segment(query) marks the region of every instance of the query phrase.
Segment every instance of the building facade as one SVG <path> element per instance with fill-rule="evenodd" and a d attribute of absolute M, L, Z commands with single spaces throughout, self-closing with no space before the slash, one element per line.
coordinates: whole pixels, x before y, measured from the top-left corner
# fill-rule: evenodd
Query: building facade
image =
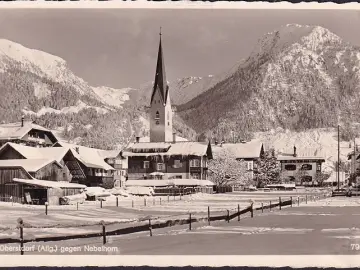
<path fill-rule="evenodd" d="M 294 153 L 286 155 L 279 155 L 277 159 L 280 162 L 281 174 L 282 179 L 286 182 L 291 182 L 291 183 L 295 182 L 296 185 L 317 185 L 316 176 L 317 174 L 322 172 L 322 165 L 325 161 L 324 157 L 306 156 L 299 157 L 296 152 L 296 147 L 294 147 Z"/>

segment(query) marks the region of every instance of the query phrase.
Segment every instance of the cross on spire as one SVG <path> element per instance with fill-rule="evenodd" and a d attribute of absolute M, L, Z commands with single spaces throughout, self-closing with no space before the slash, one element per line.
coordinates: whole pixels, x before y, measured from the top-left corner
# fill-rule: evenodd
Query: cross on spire
<path fill-rule="evenodd" d="M 162 27 L 160 25 L 160 30 L 159 34 L 161 37 L 162 34 L 161 29 L 162 31 Z"/>

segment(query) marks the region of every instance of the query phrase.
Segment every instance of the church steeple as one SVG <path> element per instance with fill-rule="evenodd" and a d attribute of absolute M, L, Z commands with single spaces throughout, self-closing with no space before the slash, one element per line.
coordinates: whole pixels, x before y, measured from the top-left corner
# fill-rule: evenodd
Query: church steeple
<path fill-rule="evenodd" d="M 159 32 L 160 37 L 158 53 L 156 69 L 156 72 L 154 84 L 151 98 L 151 102 L 152 104 L 155 94 L 155 93 L 158 89 L 163 104 L 166 104 L 167 100 L 168 92 L 169 88 L 167 84 L 166 77 L 165 69 L 163 52 L 161 38 L 161 27 L 160 30 L 160 34 Z"/>
<path fill-rule="evenodd" d="M 164 61 L 162 45 L 161 40 L 161 27 L 160 30 L 160 38 L 158 54 L 155 79 L 151 97 L 150 109 L 149 113 L 150 119 L 150 142 L 173 142 L 173 132 L 172 113 L 171 101 L 169 92 L 169 88 L 167 84 L 166 78 Z"/>

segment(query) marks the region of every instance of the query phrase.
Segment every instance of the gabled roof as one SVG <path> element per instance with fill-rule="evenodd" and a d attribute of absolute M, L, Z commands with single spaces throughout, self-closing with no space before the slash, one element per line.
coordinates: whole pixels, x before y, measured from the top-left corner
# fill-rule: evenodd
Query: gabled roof
<path fill-rule="evenodd" d="M 178 142 L 174 143 L 152 142 L 154 143 L 148 142 L 150 143 L 135 143 L 129 146 L 123 153 L 124 155 L 129 156 L 154 156 L 158 155 L 171 156 L 186 156 L 190 155 L 195 156 L 207 156 L 212 159 L 212 154 L 211 145 L 206 143 L 198 142 Z M 146 151 L 151 150 L 153 151 Z"/>
<path fill-rule="evenodd" d="M 296 157 L 288 155 L 278 155 L 277 159 L 278 161 L 293 160 L 316 160 L 320 161 L 325 162 L 325 158 L 324 157 L 308 156 L 296 156 Z"/>
<path fill-rule="evenodd" d="M 81 184 L 73 183 L 62 181 L 55 181 L 41 180 L 33 178 L 34 179 L 24 179 L 14 178 L 13 181 L 15 182 L 24 184 L 37 186 L 49 188 L 76 188 L 81 189 L 86 188 L 86 186 Z"/>
<path fill-rule="evenodd" d="M 154 83 L 153 90 L 151 97 L 151 102 L 152 104 L 153 100 L 155 94 L 158 89 L 163 103 L 164 104 L 166 104 L 167 100 L 169 87 L 167 84 L 166 77 L 164 60 L 162 47 L 161 38 L 161 32 L 160 35 L 160 39 L 158 53 L 156 71 L 155 79 Z"/>
<path fill-rule="evenodd" d="M 24 121 L 24 125 L 22 126 L 21 122 L 10 123 L 6 124 L 0 124 L 0 140 L 19 139 L 23 138 L 25 135 L 33 129 L 43 131 L 47 133 L 52 135 L 55 140 L 57 141 L 57 140 L 54 134 L 49 130 L 30 121 Z"/>
<path fill-rule="evenodd" d="M 0 168 L 17 167 L 21 167 L 25 169 L 28 172 L 33 173 L 31 172 L 36 172 L 47 165 L 54 163 L 60 167 L 62 167 L 63 166 L 56 161 L 57 160 L 41 159 L 15 159 L 11 160 L 0 160 Z"/>
<path fill-rule="evenodd" d="M 0 153 L 8 147 L 11 147 L 25 158 L 28 159 L 40 159 L 55 160 L 59 163 L 70 149 L 69 148 L 59 147 L 43 147 L 39 148 L 22 145 L 14 143 L 8 142 L 0 148 Z"/>
<path fill-rule="evenodd" d="M 250 141 L 252 142 L 240 143 L 227 143 L 220 145 L 213 146 L 213 151 L 215 155 L 220 154 L 221 151 L 227 151 L 237 159 L 251 159 L 260 158 L 261 155 L 264 150 L 263 147 L 263 143 L 259 141 Z"/>
<path fill-rule="evenodd" d="M 104 155 L 113 155 L 113 153 L 108 152 L 110 153 L 105 154 L 104 150 L 93 148 L 83 146 L 79 145 L 62 142 L 57 142 L 56 145 L 61 146 L 67 148 L 69 148 L 77 159 L 87 167 L 92 168 L 108 170 L 115 170 L 115 169 L 104 161 L 104 159 L 109 157 L 104 157 Z M 58 147 L 53 147 L 56 148 Z M 79 152 L 76 151 L 78 150 Z M 120 149 L 119 152 L 120 154 Z"/>

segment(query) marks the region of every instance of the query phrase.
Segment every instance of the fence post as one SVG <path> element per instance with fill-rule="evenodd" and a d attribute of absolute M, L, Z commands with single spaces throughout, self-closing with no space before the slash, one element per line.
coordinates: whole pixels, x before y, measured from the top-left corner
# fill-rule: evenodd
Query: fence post
<path fill-rule="evenodd" d="M 168 197 L 167 200 L 168 198 L 168 203 L 169 201 L 169 193 L 167 197 Z"/>
<path fill-rule="evenodd" d="M 292 197 L 290 197 L 291 201 L 291 208 L 293 206 L 293 202 Z"/>
<path fill-rule="evenodd" d="M 153 205 L 155 205 L 155 198 L 153 198 Z"/>
<path fill-rule="evenodd" d="M 230 213 L 228 209 L 227 211 L 227 221 L 229 224 L 230 220 Z"/>
<path fill-rule="evenodd" d="M 21 255 L 24 255 L 24 244 L 23 229 L 23 222 L 22 218 L 19 218 L 17 219 L 18 227 L 20 230 L 20 251 Z"/>
<path fill-rule="evenodd" d="M 150 236 L 152 236 L 152 229 L 151 220 L 149 217 L 149 228 Z"/>
<path fill-rule="evenodd" d="M 174 200 L 175 202 L 176 198 L 175 191 L 174 193 L 173 191 Z"/>
<path fill-rule="evenodd" d="M 12 207 L 13 205 L 13 201 L 14 203 L 13 196 L 10 196 L 11 201 L 12 203 Z"/>
<path fill-rule="evenodd" d="M 78 209 L 78 205 L 79 203 L 77 201 L 77 211 Z"/>
<path fill-rule="evenodd" d="M 100 206 L 102 209 L 103 205 L 102 200 L 100 200 Z"/>
<path fill-rule="evenodd" d="M 272 208 L 272 204 L 270 200 L 270 208 L 269 206 L 270 212 Z"/>
<path fill-rule="evenodd" d="M 144 198 L 144 206 L 146 206 L 146 198 Z"/>
<path fill-rule="evenodd" d="M 116 196 L 116 207 L 118 207 L 118 196 Z"/>
<path fill-rule="evenodd" d="M 160 206 L 161 204 L 161 196 L 160 198 Z"/>
<path fill-rule="evenodd" d="M 180 191 L 180 200 L 182 200 L 182 195 Z"/>
<path fill-rule="evenodd" d="M 251 205 L 251 218 L 253 218 L 253 202 Z"/>
<path fill-rule="evenodd" d="M 298 195 L 297 202 L 299 207 L 300 200 Z"/>
<path fill-rule="evenodd" d="M 191 213 L 189 213 L 189 230 L 191 230 L 191 221 L 192 223 L 191 217 Z"/>
<path fill-rule="evenodd" d="M 279 197 L 279 210 L 281 210 L 281 197 Z"/>
<path fill-rule="evenodd" d="M 262 214 L 264 209 L 263 207 L 263 203 L 261 203 L 261 208 Z"/>
<path fill-rule="evenodd" d="M 240 205 L 238 203 L 238 221 L 240 221 Z"/>
<path fill-rule="evenodd" d="M 210 225 L 210 208 L 208 205 L 208 225 Z"/>
<path fill-rule="evenodd" d="M 45 215 L 49 214 L 48 213 L 48 202 L 45 202 Z"/>
<path fill-rule="evenodd" d="M 307 203 L 307 194 L 305 200 L 306 198 L 306 205 Z"/>
<path fill-rule="evenodd" d="M 132 199 L 132 209 L 134 206 L 134 201 Z"/>
<path fill-rule="evenodd" d="M 106 243 L 106 232 L 105 223 L 102 219 L 100 222 L 101 226 L 102 224 L 102 230 L 103 242 L 104 246 Z"/>

